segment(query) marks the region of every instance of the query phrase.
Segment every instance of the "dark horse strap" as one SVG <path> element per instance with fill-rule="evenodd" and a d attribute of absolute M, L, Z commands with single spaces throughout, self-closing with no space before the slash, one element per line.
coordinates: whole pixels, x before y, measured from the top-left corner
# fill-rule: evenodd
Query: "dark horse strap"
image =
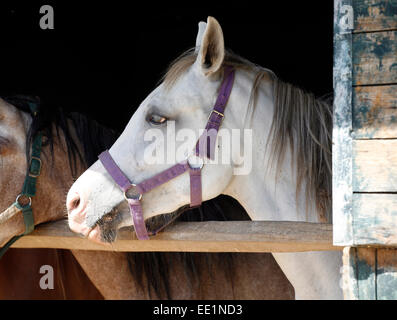
<path fill-rule="evenodd" d="M 31 205 L 32 199 L 30 199 L 36 195 L 36 181 L 40 174 L 42 162 L 40 158 L 42 146 L 42 133 L 38 133 L 33 140 L 30 162 L 21 193 L 17 196 L 16 200 L 6 211 L 13 207 L 18 211 L 21 211 L 23 216 L 25 227 L 24 234 L 15 236 L 8 241 L 0 250 L 0 259 L 12 244 L 24 235 L 28 234 L 34 230 L 34 219 Z M 33 116 L 36 116 L 39 107 L 33 103 L 28 103 Z"/>

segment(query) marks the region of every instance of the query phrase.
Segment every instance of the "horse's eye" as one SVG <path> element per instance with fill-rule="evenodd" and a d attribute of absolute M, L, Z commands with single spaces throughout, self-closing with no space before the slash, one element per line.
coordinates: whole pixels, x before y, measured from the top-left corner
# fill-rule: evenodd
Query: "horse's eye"
<path fill-rule="evenodd" d="M 154 114 L 151 114 L 148 118 L 148 120 L 151 124 L 156 125 L 160 125 L 164 123 L 168 120 L 166 117 Z"/>
<path fill-rule="evenodd" d="M 9 144 L 10 141 L 7 139 L 0 136 L 0 146 L 4 146 L 8 144 Z"/>
<path fill-rule="evenodd" d="M 9 144 L 10 142 L 8 139 L 1 137 L 0 138 L 0 155 L 4 150 Z"/>

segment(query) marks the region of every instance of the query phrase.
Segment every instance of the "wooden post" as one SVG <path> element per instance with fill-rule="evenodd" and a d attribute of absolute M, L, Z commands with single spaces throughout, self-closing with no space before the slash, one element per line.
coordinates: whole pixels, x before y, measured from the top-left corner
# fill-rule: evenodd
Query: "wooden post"
<path fill-rule="evenodd" d="M 346 247 L 343 252 L 343 260 L 344 264 L 343 279 L 344 294 L 346 299 L 375 300 L 397 300 L 397 249 L 389 248 L 362 248 Z"/>
<path fill-rule="evenodd" d="M 344 264 L 343 283 L 345 297 L 351 299 L 397 299 L 397 54 L 397 5 L 396 1 L 378 0 L 335 0 L 334 25 L 334 87 L 335 93 L 333 143 L 333 191 L 334 245 L 345 246 L 343 260 Z"/>
<path fill-rule="evenodd" d="M 333 235 L 333 240 L 335 245 L 353 245 L 352 232 L 352 146 L 353 146 L 351 134 L 352 130 L 352 110 L 351 106 L 352 96 L 352 58 L 351 54 L 352 46 L 353 11 L 352 4 L 352 0 L 335 0 L 334 11 L 334 97 L 333 124 L 333 144 L 332 153 L 333 175 L 333 187 L 332 191 L 333 203 L 333 220 L 334 224 Z"/>

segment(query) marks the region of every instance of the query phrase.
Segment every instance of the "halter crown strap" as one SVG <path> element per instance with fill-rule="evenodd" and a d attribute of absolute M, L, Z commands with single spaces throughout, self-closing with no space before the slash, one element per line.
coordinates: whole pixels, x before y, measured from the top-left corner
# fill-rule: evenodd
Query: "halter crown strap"
<path fill-rule="evenodd" d="M 209 159 L 214 159 L 215 147 L 216 140 L 219 129 L 223 119 L 226 106 L 232 90 L 235 76 L 235 70 L 230 66 L 225 66 L 224 74 L 224 78 L 220 88 L 218 97 L 213 109 L 210 115 L 205 129 L 203 133 L 197 142 L 196 147 L 195 154 L 201 157 L 205 157 Z"/>
<path fill-rule="evenodd" d="M 42 141 L 42 134 L 38 133 L 33 141 L 32 145 L 32 149 L 30 162 L 28 170 L 24 183 L 21 194 L 31 197 L 35 196 L 36 192 L 36 183 L 37 179 L 41 172 L 41 168 L 42 164 L 40 157 L 41 153 Z"/>

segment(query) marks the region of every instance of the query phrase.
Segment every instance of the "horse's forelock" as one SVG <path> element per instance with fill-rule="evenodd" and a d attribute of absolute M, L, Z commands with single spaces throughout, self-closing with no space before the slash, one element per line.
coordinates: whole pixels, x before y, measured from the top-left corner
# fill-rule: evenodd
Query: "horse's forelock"
<path fill-rule="evenodd" d="M 197 53 L 194 52 L 194 48 L 191 48 L 183 53 L 171 63 L 162 80 L 166 88 L 170 89 L 183 74 L 187 72 L 187 71 L 194 63 L 197 57 Z"/>
<path fill-rule="evenodd" d="M 197 56 L 197 52 L 195 52 L 195 48 L 192 48 L 184 52 L 171 63 L 164 76 L 161 80 L 162 80 L 166 88 L 171 88 L 183 74 L 185 74 L 190 67 L 195 63 Z M 252 69 L 256 69 L 258 66 L 245 59 L 234 53 L 229 49 L 225 51 L 225 58 L 223 64 L 231 65 L 237 68 Z"/>

